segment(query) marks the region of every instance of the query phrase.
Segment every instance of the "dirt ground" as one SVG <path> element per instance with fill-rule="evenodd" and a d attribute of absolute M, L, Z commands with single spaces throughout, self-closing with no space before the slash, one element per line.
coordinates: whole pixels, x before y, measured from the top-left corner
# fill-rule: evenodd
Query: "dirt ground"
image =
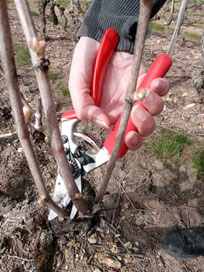
<path fill-rule="evenodd" d="M 48 210 L 37 206 L 38 194 L 20 144 L 16 136 L 0 139 L 0 272 L 38 271 L 57 272 L 65 271 L 86 272 L 114 271 L 177 272 L 204 272 L 204 257 L 184 261 L 172 258 L 164 250 L 162 244 L 166 234 L 177 229 L 193 227 L 204 227 L 204 183 L 197 175 L 191 165 L 192 149 L 203 145 L 204 139 L 204 106 L 192 84 L 191 75 L 195 65 L 199 62 L 201 55 L 199 40 L 180 37 L 173 55 L 173 65 L 167 76 L 170 83 L 170 93 L 164 98 L 165 106 L 163 111 L 156 119 L 158 128 L 145 142 L 156 139 L 161 127 L 188 135 L 195 144 L 185 149 L 180 160 L 175 164 L 170 164 L 158 158 L 144 146 L 137 152 L 128 152 L 124 158 L 119 160 L 112 177 L 104 203 L 106 208 L 95 228 L 90 233 L 90 225 L 82 226 L 72 232 L 59 235 L 54 235 L 47 220 Z M 76 43 L 76 27 L 67 8 L 66 13 L 69 21 L 66 34 L 61 31 L 61 25 L 54 26 L 48 21 L 47 33 L 49 37 L 47 49 L 47 56 L 51 62 L 50 71 L 55 72 L 57 78 L 50 79 L 56 103 L 58 117 L 65 111 L 72 108 L 70 96 L 62 93 L 67 84 L 73 50 Z M 57 172 L 57 167 L 48 143 L 44 142 L 44 134 L 33 136 L 34 147 L 47 188 L 52 192 Z M 148 68 L 158 54 L 166 52 L 171 38 L 171 31 L 167 28 L 163 31 L 152 30 L 152 36 L 146 42 L 144 57 L 144 63 Z M 33 68 L 17 60 L 18 79 L 21 90 L 30 104 L 34 107 L 38 91 Z M 4 78 L 0 74 L 0 133 L 15 132 L 15 127 L 9 105 L 9 100 Z M 14 3 L 8 5 L 14 44 L 26 45 Z M 202 20 L 203 8 L 188 13 L 191 23 L 185 23 L 181 30 L 201 34 L 204 26 L 198 22 Z M 97 188 L 102 178 L 105 168 L 103 167 L 86 176 L 92 186 Z M 106 133 L 101 129 L 85 124 L 91 134 L 100 137 L 99 141 L 103 143 Z M 166 8 L 161 11 L 158 23 L 162 24 L 170 14 Z M 29 1 L 31 10 L 38 12 L 36 1 Z M 34 16 L 34 21 L 38 30 L 40 25 L 40 20 L 38 16 Z M 174 28 L 175 21 L 169 27 Z M 47 267 L 42 268 L 45 262 Z M 41 267 L 40 271 L 35 267 Z"/>

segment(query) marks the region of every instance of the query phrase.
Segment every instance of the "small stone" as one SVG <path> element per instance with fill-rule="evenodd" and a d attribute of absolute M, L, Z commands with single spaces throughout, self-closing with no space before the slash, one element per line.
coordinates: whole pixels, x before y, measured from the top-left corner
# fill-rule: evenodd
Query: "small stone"
<path fill-rule="evenodd" d="M 186 97 L 190 95 L 189 94 L 188 92 L 184 92 L 182 95 L 182 97 Z"/>
<path fill-rule="evenodd" d="M 79 260 L 79 254 L 76 254 L 75 259 L 77 263 Z"/>
<path fill-rule="evenodd" d="M 137 241 L 135 241 L 135 246 L 138 247 L 139 247 L 139 242 Z"/>
<path fill-rule="evenodd" d="M 95 233 L 93 234 L 88 238 L 88 242 L 91 244 L 96 244 L 98 242 L 98 238 L 96 234 Z"/>
<path fill-rule="evenodd" d="M 187 105 L 182 108 L 187 109 L 194 107 L 195 105 L 195 103 L 191 103 Z"/>
<path fill-rule="evenodd" d="M 45 136 L 45 139 L 44 139 L 46 143 L 48 143 L 50 139 L 49 136 Z"/>

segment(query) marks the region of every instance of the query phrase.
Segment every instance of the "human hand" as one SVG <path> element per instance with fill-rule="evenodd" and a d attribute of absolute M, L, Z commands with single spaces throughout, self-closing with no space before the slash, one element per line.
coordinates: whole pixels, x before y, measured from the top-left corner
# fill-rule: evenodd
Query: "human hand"
<path fill-rule="evenodd" d="M 133 55 L 126 52 L 114 52 L 112 57 L 108 65 L 106 74 L 104 80 L 100 107 L 96 107 L 90 93 L 93 69 L 96 55 L 99 49 L 100 43 L 88 37 L 81 37 L 75 49 L 70 73 L 69 86 L 73 105 L 78 118 L 82 120 L 94 122 L 109 131 L 117 121 L 122 112 L 125 98 L 125 96 L 128 85 L 133 58 Z M 138 105 L 132 107 L 131 116 L 133 122 L 138 129 L 138 132 L 130 131 L 127 135 L 125 139 L 126 144 L 129 149 L 135 150 L 142 146 L 142 137 L 147 136 L 153 132 L 155 128 L 155 121 L 153 117 L 162 111 L 164 103 L 161 96 L 167 94 L 169 87 L 167 81 L 161 77 L 152 81 L 148 95 L 143 101 L 143 104 L 147 110 Z M 139 85 L 145 75 L 145 69 L 141 64 L 137 86 Z"/>

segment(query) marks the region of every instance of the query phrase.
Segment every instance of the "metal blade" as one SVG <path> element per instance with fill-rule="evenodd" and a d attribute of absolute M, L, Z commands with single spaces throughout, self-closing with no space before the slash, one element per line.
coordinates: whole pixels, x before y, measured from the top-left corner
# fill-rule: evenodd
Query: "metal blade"
<path fill-rule="evenodd" d="M 54 202 L 59 206 L 67 207 L 71 200 L 68 194 L 63 180 L 60 174 L 61 173 L 58 173 L 55 185 L 54 193 L 53 198 Z M 82 190 L 81 174 L 75 181 L 79 191 L 81 192 Z M 48 217 L 49 222 L 51 220 L 52 220 L 57 217 L 57 215 L 54 211 L 50 210 Z M 76 211 L 75 214 L 72 219 L 73 219 L 76 214 Z M 71 215 L 70 216 L 71 218 Z"/>
<path fill-rule="evenodd" d="M 110 156 L 109 152 L 105 148 L 99 149 L 93 140 L 88 136 L 82 133 L 78 133 L 74 130 L 76 130 L 76 126 L 79 120 L 63 120 L 61 127 L 61 131 L 63 143 L 68 160 L 72 169 L 73 175 L 75 179 L 76 184 L 80 193 L 82 192 L 82 182 L 81 180 L 82 176 L 97 168 L 108 161 Z M 60 206 L 67 207 L 71 200 L 68 194 L 63 180 L 59 171 L 58 173 L 55 185 L 53 199 L 59 207 Z M 84 140 L 93 146 L 97 150 L 97 154 L 93 154 L 79 150 L 79 147 L 73 136 L 73 134 Z M 69 220 L 71 220 L 76 216 L 77 210 L 73 204 Z M 48 220 L 52 220 L 58 216 L 54 211 L 50 210 L 48 217 Z"/>

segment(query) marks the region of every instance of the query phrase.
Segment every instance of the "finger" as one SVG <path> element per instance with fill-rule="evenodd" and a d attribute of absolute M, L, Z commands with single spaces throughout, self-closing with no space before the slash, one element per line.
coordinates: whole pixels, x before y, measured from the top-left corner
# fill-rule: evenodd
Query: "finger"
<path fill-rule="evenodd" d="M 72 61 L 69 80 L 69 88 L 74 108 L 77 114 L 81 114 L 78 112 L 83 109 L 87 105 L 94 104 L 92 99 L 91 101 L 91 96 L 88 100 L 91 92 L 91 83 L 94 63 L 98 48 L 100 44 L 92 39 L 84 37 L 82 37 L 78 43 L 75 49 Z"/>
<path fill-rule="evenodd" d="M 143 142 L 141 135 L 139 133 L 132 131 L 130 131 L 126 136 L 125 140 L 126 146 L 127 144 L 128 149 L 132 150 L 136 150 L 140 148 L 142 146 Z"/>
<path fill-rule="evenodd" d="M 134 124 L 137 128 L 141 136 L 147 136 L 151 134 L 154 131 L 155 127 L 155 121 L 151 114 L 147 111 L 141 106 L 137 104 L 138 105 L 133 106 L 133 108 L 131 112 L 131 117 Z"/>
<path fill-rule="evenodd" d="M 94 40 L 86 37 L 82 37 L 76 46 L 72 61 L 69 82 L 69 87 L 73 104 L 77 117 L 81 120 L 89 121 L 94 122 L 100 126 L 108 130 L 110 125 L 110 122 L 103 110 L 98 107 L 96 107 L 94 102 L 90 94 L 91 92 L 91 86 L 92 74 L 96 55 L 100 44 Z"/>
<path fill-rule="evenodd" d="M 107 130 L 109 130 L 110 126 L 110 121 L 106 114 L 105 114 L 101 108 L 97 107 L 94 105 L 87 105 L 87 106 L 83 108 L 83 112 L 79 112 L 79 114 L 78 118 L 81 120 L 89 121 L 94 123 L 98 125 Z"/>
<path fill-rule="evenodd" d="M 151 90 L 148 90 L 148 94 L 147 95 L 143 101 L 142 103 L 152 116 L 158 115 L 162 110 L 164 105 L 164 103 L 162 99 L 158 94 Z"/>
<path fill-rule="evenodd" d="M 167 80 L 163 78 L 159 78 L 155 79 L 151 82 L 150 89 L 157 93 L 158 95 L 163 96 L 167 94 L 169 90 L 169 84 Z"/>

